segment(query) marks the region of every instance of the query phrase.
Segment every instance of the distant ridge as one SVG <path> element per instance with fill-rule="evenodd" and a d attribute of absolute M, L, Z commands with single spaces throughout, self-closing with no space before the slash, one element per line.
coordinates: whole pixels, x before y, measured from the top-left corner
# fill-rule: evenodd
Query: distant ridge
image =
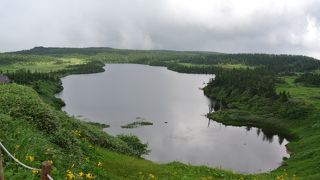
<path fill-rule="evenodd" d="M 55 47 L 48 47 L 38 46 L 29 50 L 25 50 L 13 52 L 10 53 L 20 54 L 24 54 L 41 55 L 48 55 L 48 54 L 53 55 L 57 55 L 76 54 L 89 55 L 93 55 L 104 52 L 112 50 L 114 48 L 106 47 L 96 47 L 78 48 L 73 48 Z"/>
<path fill-rule="evenodd" d="M 150 52 L 157 53 L 161 52 L 164 53 L 178 53 L 176 54 L 190 53 L 194 55 L 198 55 L 221 56 L 230 56 L 233 58 L 237 56 L 262 56 L 271 58 L 280 57 L 288 57 L 305 59 L 306 58 L 310 60 L 320 60 L 310 56 L 291 54 L 283 54 L 261 53 L 227 53 L 211 51 L 203 51 L 171 50 L 153 50 L 131 49 L 120 49 L 108 47 L 49 47 L 37 46 L 29 50 L 25 50 L 10 52 L 5 53 L 12 54 L 37 55 L 63 56 L 64 55 L 85 55 L 92 56 L 96 55 L 100 53 L 113 53 L 120 54 L 124 55 L 131 52 L 135 52 L 150 53 Z"/>

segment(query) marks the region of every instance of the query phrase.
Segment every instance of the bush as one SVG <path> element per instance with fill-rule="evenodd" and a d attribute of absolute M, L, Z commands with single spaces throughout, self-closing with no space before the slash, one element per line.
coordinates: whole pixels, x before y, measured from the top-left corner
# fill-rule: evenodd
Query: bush
<path fill-rule="evenodd" d="M 136 153 L 136 154 L 140 156 L 144 154 L 147 154 L 151 151 L 147 149 L 148 145 L 149 144 L 145 144 L 141 143 L 140 139 L 136 136 L 132 135 L 123 135 L 124 134 L 116 136 L 121 139 L 123 141 L 127 143 L 129 147 L 131 147 Z"/>

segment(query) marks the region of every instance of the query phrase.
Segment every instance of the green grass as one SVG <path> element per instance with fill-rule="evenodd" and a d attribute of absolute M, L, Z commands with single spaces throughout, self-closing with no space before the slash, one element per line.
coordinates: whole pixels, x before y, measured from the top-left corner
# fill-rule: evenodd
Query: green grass
<path fill-rule="evenodd" d="M 103 159 L 104 169 L 108 174 L 110 174 L 119 179 L 154 179 L 150 177 L 153 176 L 157 179 L 195 179 L 199 179 L 199 180 L 204 178 L 209 179 L 237 179 L 244 176 L 227 171 L 224 171 L 219 169 L 215 169 L 203 166 L 192 166 L 184 164 L 178 162 L 174 162 L 167 164 L 157 164 L 150 161 L 129 156 L 123 155 L 113 152 L 107 151 L 103 149 L 97 149 L 97 154 Z M 248 176 L 247 175 L 248 179 L 253 179 L 253 176 Z"/>
<path fill-rule="evenodd" d="M 316 70 L 315 69 L 314 73 L 320 74 L 320 69 Z"/>
<path fill-rule="evenodd" d="M 284 84 L 278 84 L 277 89 L 278 92 L 286 90 L 284 91 L 286 91 L 290 93 L 294 98 L 302 100 L 308 104 L 311 104 L 320 109 L 320 88 L 314 87 L 307 87 L 300 84 L 298 84 L 294 83 L 295 78 L 298 78 L 295 76 L 286 76 L 282 78 L 286 81 L 285 82 Z"/>
<path fill-rule="evenodd" d="M 247 65 L 243 64 L 221 64 L 221 63 L 214 66 L 221 67 L 227 69 L 245 69 L 249 68 L 250 69 L 254 69 L 254 67 L 252 66 Z"/>
<path fill-rule="evenodd" d="M 87 60 L 79 58 L 69 57 L 60 58 L 54 57 L 49 57 L 43 56 L 37 57 L 31 56 L 27 56 L 25 60 L 21 61 L 11 64 L 2 65 L 0 66 L 0 70 L 4 71 L 5 72 L 7 71 L 12 72 L 17 70 L 24 69 L 32 71 L 45 72 L 56 71 L 64 69 L 70 66 L 76 65 L 83 64 L 87 62 Z"/>
<path fill-rule="evenodd" d="M 187 63 L 178 63 L 176 64 L 181 65 L 187 67 L 209 67 L 214 65 L 201 64 Z M 176 62 L 172 62 L 170 63 L 174 63 Z"/>
<path fill-rule="evenodd" d="M 202 64 L 186 63 L 178 63 L 176 64 L 182 65 L 188 67 L 210 67 L 214 66 L 215 67 L 219 67 L 227 69 L 245 69 L 249 68 L 250 69 L 254 69 L 255 67 L 243 64 L 221 64 L 223 63 L 215 64 L 210 64 L 212 65 L 206 64 Z"/>
<path fill-rule="evenodd" d="M 294 142 L 289 144 L 289 148 L 294 152 L 294 156 L 288 160 L 288 163 L 292 163 L 299 173 L 311 178 L 312 179 L 320 179 L 320 164 L 317 162 L 320 162 L 320 105 L 320 100 L 317 98 L 320 94 L 320 88 L 306 87 L 299 84 L 295 84 L 293 80 L 297 77 L 291 76 L 289 77 L 283 77 L 286 83 L 277 85 L 277 91 L 285 90 L 290 93 L 292 97 L 296 98 L 308 104 L 312 104 L 315 108 L 313 112 L 309 114 L 304 121 L 296 122 L 294 124 L 294 129 L 298 135 L 299 134 L 301 138 L 298 142 Z"/>

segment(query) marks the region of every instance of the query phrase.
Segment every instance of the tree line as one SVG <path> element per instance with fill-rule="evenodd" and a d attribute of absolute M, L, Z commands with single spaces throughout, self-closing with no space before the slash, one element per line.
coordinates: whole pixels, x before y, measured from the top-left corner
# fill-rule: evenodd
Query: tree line
<path fill-rule="evenodd" d="M 301 75 L 296 79 L 295 80 L 296 83 L 303 83 L 304 85 L 311 86 L 320 86 L 320 74 L 314 73 L 305 73 Z"/>

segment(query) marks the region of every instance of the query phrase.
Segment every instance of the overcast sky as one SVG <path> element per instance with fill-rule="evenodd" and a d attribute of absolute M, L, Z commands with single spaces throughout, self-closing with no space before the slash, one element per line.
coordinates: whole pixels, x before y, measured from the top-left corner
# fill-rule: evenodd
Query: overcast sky
<path fill-rule="evenodd" d="M 32 48 L 33 46 L 76 47 L 106 46 L 117 48 L 142 49 L 198 50 L 226 52 L 252 52 L 302 54 L 320 58 L 320 0 L 0 0 L 0 52 Z"/>

